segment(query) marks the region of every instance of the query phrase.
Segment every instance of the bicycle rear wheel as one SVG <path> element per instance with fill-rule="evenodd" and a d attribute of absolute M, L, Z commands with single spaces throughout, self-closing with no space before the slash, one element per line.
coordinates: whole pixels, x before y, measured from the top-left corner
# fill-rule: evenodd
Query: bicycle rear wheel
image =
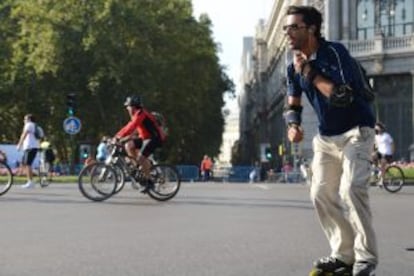
<path fill-rule="evenodd" d="M 148 185 L 150 185 L 148 188 L 148 193 L 150 197 L 159 201 L 165 201 L 170 199 L 174 197 L 178 192 L 180 188 L 181 180 L 178 171 L 173 166 L 167 165 L 154 165 L 151 170 L 151 176 Z"/>
<path fill-rule="evenodd" d="M 80 173 L 78 177 L 78 185 L 81 193 L 87 198 L 93 201 L 102 201 L 107 199 L 113 195 L 117 187 L 118 179 L 116 171 L 110 166 L 103 163 L 92 163 L 83 168 Z"/>
<path fill-rule="evenodd" d="M 384 189 L 391 193 L 395 193 L 401 190 L 405 182 L 405 177 L 403 171 L 400 167 L 393 165 L 386 167 L 386 169 L 383 178 L 383 183 Z"/>
<path fill-rule="evenodd" d="M 0 195 L 2 195 L 6 193 L 11 187 L 13 184 L 13 175 L 8 165 L 2 162 L 0 162 Z"/>

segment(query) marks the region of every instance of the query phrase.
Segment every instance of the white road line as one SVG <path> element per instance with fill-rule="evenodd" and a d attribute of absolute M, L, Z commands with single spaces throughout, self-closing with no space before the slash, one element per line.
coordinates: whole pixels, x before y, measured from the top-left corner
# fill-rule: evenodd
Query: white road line
<path fill-rule="evenodd" d="M 253 184 L 253 186 L 257 187 L 264 190 L 269 190 L 270 189 L 268 185 L 262 184 Z"/>

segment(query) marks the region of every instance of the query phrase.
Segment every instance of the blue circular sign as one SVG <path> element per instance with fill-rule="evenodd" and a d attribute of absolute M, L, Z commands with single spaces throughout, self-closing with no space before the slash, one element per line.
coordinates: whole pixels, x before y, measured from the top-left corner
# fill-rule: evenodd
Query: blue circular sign
<path fill-rule="evenodd" d="M 79 133 L 81 129 L 81 122 L 79 118 L 72 116 L 67 118 L 66 118 L 63 123 L 63 128 L 66 133 L 72 135 Z"/>

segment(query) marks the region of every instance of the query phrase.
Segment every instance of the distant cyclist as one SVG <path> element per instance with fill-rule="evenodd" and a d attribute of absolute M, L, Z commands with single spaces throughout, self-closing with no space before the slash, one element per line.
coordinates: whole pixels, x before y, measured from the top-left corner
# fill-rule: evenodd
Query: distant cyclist
<path fill-rule="evenodd" d="M 378 121 L 375 125 L 375 151 L 374 160 L 378 162 L 381 170 L 381 174 L 382 176 L 387 165 L 392 162 L 393 156 L 395 149 L 394 142 L 392 136 L 387 132 L 384 124 Z"/>
<path fill-rule="evenodd" d="M 40 154 L 40 172 L 42 172 L 47 178 L 49 182 L 52 180 L 53 170 L 54 160 L 55 162 L 56 157 L 50 142 L 45 136 L 40 144 L 39 152 Z"/>
<path fill-rule="evenodd" d="M 126 108 L 130 116 L 130 120 L 115 136 L 115 138 L 120 139 L 128 136 L 133 137 L 131 136 L 138 132 L 138 137 L 129 141 L 125 144 L 125 148 L 128 154 L 136 160 L 138 164 L 142 166 L 142 170 L 146 179 L 148 179 L 150 175 L 151 163 L 148 158 L 153 153 L 156 148 L 161 147 L 166 137 L 166 135 L 157 122 L 155 117 L 147 110 L 143 107 L 141 99 L 139 96 L 131 96 L 126 98 L 124 105 Z"/>
<path fill-rule="evenodd" d="M 100 143 L 99 144 L 96 151 L 96 160 L 102 162 L 104 162 L 107 156 L 108 152 L 107 144 L 108 142 L 108 138 L 107 136 L 103 136 Z"/>

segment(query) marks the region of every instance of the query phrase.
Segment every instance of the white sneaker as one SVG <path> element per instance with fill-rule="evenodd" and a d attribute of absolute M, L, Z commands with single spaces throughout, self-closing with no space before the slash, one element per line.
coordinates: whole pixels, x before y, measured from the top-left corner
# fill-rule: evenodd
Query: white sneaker
<path fill-rule="evenodd" d="M 21 186 L 23 188 L 28 189 L 36 187 L 35 186 L 35 185 L 32 181 L 28 181 L 26 184 Z"/>

